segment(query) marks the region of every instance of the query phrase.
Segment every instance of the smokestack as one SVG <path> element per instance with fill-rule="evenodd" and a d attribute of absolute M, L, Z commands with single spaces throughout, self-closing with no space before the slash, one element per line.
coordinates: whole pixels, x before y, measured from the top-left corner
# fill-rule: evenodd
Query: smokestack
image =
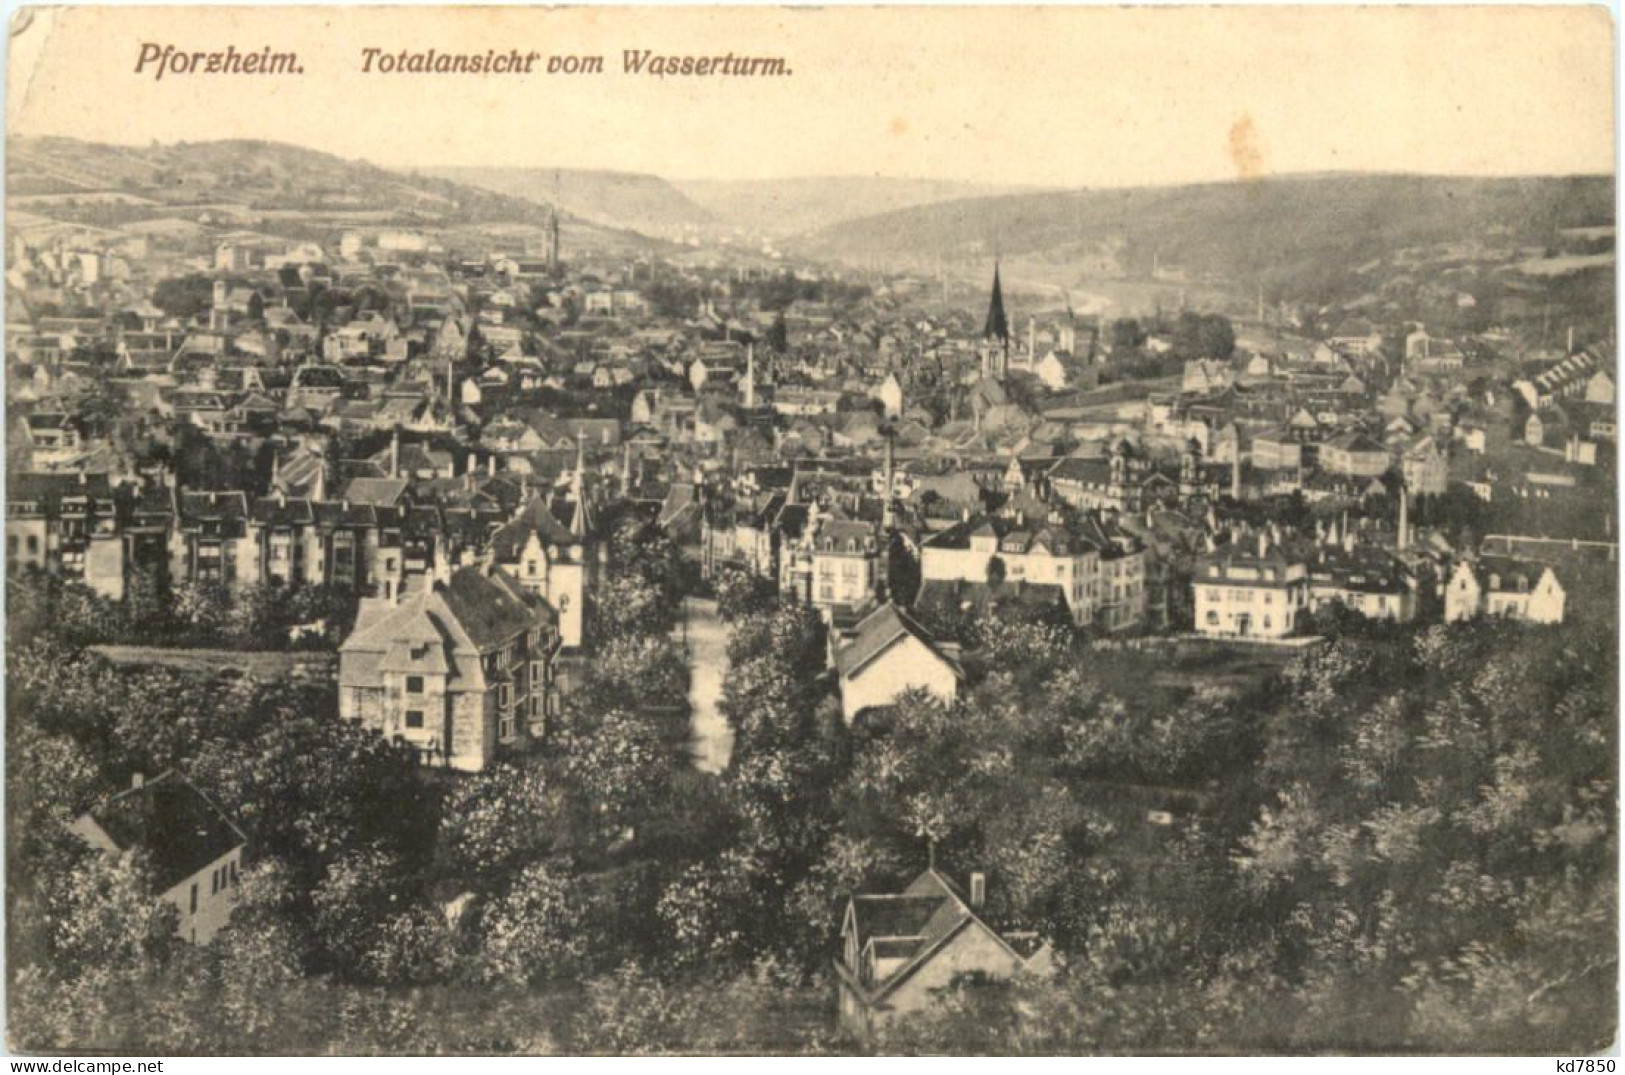
<path fill-rule="evenodd" d="M 1396 542 L 1397 550 L 1403 552 L 1408 546 L 1409 541 L 1408 532 L 1408 489 L 1402 481 L 1399 492 L 1399 504 L 1398 527 Z"/>

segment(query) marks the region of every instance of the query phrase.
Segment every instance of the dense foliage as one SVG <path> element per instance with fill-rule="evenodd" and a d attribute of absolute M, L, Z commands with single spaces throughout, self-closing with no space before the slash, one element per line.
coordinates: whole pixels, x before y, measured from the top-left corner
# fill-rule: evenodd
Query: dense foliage
<path fill-rule="evenodd" d="M 1057 624 L 995 617 L 963 625 L 970 684 L 953 706 L 917 694 L 848 728 L 832 698 L 826 626 L 813 611 L 730 577 L 716 583 L 732 625 L 722 709 L 737 735 L 731 764 L 719 778 L 692 770 L 681 744 L 686 667 L 673 631 L 688 571 L 663 537 L 629 524 L 617 535 L 607 586 L 626 600 L 592 616 L 597 649 L 542 752 L 511 757 L 477 775 L 433 777 L 383 739 L 339 723 L 331 690 L 296 682 L 114 667 L 82 649 L 84 620 L 16 607 L 7 674 L 12 1021 L 21 1047 L 181 1051 L 678 1052 L 854 1049 L 834 1031 L 829 972 L 843 893 L 906 883 L 932 855 L 949 873 L 986 872 L 990 919 L 1048 936 L 1061 959 L 1055 978 L 1007 983 L 959 980 L 934 1011 L 896 1023 L 872 1047 L 928 1053 L 1411 1049 L 1571 1052 L 1597 1048 L 1613 1035 L 1616 840 L 1613 624 L 1528 628 L 1502 622 L 1345 631 L 1295 656 L 1253 656 L 1156 640 L 1094 643 Z M 177 944 L 147 893 L 143 862 L 94 855 L 63 831 L 68 820 L 106 790 L 172 767 L 231 808 L 254 842 L 233 923 L 205 948 Z"/>

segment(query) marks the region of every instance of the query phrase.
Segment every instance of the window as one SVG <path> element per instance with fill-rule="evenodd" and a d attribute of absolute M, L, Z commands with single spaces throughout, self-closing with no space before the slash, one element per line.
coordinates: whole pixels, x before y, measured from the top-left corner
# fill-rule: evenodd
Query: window
<path fill-rule="evenodd" d="M 406 727 L 410 729 L 422 729 L 424 726 L 424 715 L 422 710 L 408 710 L 406 713 Z"/>
<path fill-rule="evenodd" d="M 1210 610 L 1207 614 L 1206 621 L 1209 626 L 1217 626 L 1219 623 L 1219 616 L 1218 612 L 1214 610 Z"/>
<path fill-rule="evenodd" d="M 238 863 L 234 859 L 229 865 L 230 879 L 232 885 L 237 885 L 239 880 Z"/>
<path fill-rule="evenodd" d="M 37 553 L 39 546 L 38 536 L 34 535 L 28 535 L 26 541 L 27 551 L 31 554 Z"/>
<path fill-rule="evenodd" d="M 211 895 L 217 894 L 220 886 L 220 870 L 216 869 L 211 872 Z"/>
<path fill-rule="evenodd" d="M 198 883 L 193 883 L 190 888 L 190 913 L 196 915 L 198 908 Z"/>
<path fill-rule="evenodd" d="M 423 693 L 423 677 L 409 674 L 406 678 L 405 690 L 411 694 L 419 694 Z"/>

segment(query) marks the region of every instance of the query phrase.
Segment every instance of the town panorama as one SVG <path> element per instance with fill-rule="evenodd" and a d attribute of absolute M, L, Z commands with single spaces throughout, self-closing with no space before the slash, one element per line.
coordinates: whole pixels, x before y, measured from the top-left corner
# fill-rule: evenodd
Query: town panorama
<path fill-rule="evenodd" d="M 783 227 L 795 189 L 526 169 L 399 172 L 264 141 L 125 146 L 25 137 L 8 147 L 6 284 L 6 768 L 9 1042 L 15 1051 L 126 1054 L 1588 1052 L 1613 1041 L 1615 1004 L 1617 529 L 1613 183 L 1609 177 L 1502 180 L 1334 174 L 1095 193 L 851 186 Z"/>

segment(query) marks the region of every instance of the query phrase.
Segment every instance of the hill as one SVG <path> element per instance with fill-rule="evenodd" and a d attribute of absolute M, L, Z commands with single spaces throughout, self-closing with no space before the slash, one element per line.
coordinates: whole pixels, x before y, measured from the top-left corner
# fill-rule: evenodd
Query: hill
<path fill-rule="evenodd" d="M 730 227 L 753 234 L 776 238 L 819 230 L 846 220 L 942 202 L 1015 193 L 1027 188 L 989 186 L 963 182 L 861 177 L 811 177 L 770 180 L 674 180 L 671 185 Z"/>
<path fill-rule="evenodd" d="M 815 256 L 915 266 L 1002 254 L 1053 265 L 1057 276 L 1160 276 L 1227 284 L 1248 291 L 1260 286 L 1272 295 L 1329 300 L 1364 288 L 1356 269 L 1373 261 L 1401 259 L 1406 253 L 1453 246 L 1460 260 L 1511 260 L 1521 248 L 1556 245 L 1561 229 L 1613 223 L 1613 180 L 1602 176 L 1491 179 L 1380 175 L 1291 177 L 1177 187 L 1032 193 L 958 200 L 838 222 L 791 241 L 791 249 Z"/>
<path fill-rule="evenodd" d="M 281 236 L 324 239 L 345 228 L 389 226 L 433 230 L 451 242 L 499 227 L 538 241 L 547 220 L 547 209 L 526 198 L 436 176 L 402 172 L 283 143 L 235 140 L 124 147 L 59 138 L 18 138 L 7 142 L 6 193 L 10 215 L 40 233 L 63 227 L 151 232 L 165 228 L 206 235 L 209 228 L 232 227 Z M 568 243 L 581 250 L 622 252 L 649 249 L 651 242 L 638 235 L 576 218 L 567 212 Z"/>
<path fill-rule="evenodd" d="M 133 196 L 156 205 L 199 205 L 222 203 L 251 211 L 273 212 L 291 210 L 374 212 L 455 222 L 536 217 L 535 207 L 517 199 L 438 179 L 406 175 L 365 163 L 282 143 L 234 140 L 129 147 L 57 138 L 25 138 L 7 143 L 7 196 L 35 206 L 51 204 L 52 200 L 106 201 L 113 195 Z"/>
<path fill-rule="evenodd" d="M 433 176 L 547 207 L 557 198 L 561 211 L 603 225 L 630 229 L 652 236 L 675 238 L 716 229 L 716 217 L 664 180 L 648 174 L 572 169 L 446 167 L 427 170 Z"/>

